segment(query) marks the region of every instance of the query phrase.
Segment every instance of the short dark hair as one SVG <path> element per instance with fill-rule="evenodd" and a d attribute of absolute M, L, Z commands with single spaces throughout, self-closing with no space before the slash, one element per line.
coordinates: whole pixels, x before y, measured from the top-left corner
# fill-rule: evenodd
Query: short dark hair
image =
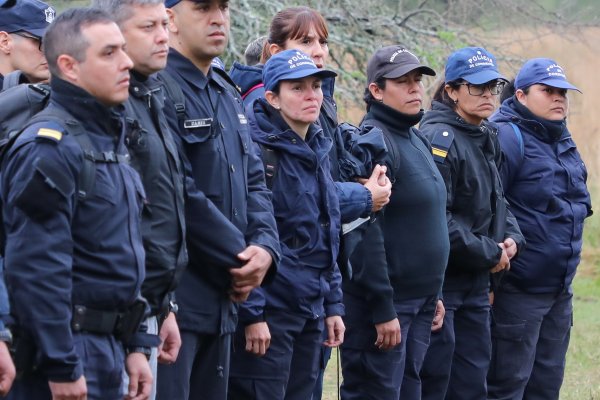
<path fill-rule="evenodd" d="M 113 17 L 119 25 L 133 16 L 133 12 L 132 8 L 136 6 L 145 6 L 163 4 L 165 0 L 92 0 L 91 6 L 103 10 Z"/>
<path fill-rule="evenodd" d="M 66 54 L 81 62 L 85 61 L 85 53 L 90 44 L 82 34 L 82 28 L 96 24 L 103 24 L 114 23 L 114 20 L 104 11 L 92 8 L 71 8 L 57 16 L 47 30 L 43 38 L 44 48 L 44 53 L 47 60 L 49 69 L 51 74 L 60 77 L 61 75 L 57 62 L 59 56 Z"/>
<path fill-rule="evenodd" d="M 448 95 L 445 89 L 446 85 L 450 86 L 453 90 L 459 90 L 460 86 L 461 86 L 462 80 L 457 80 L 459 81 L 441 82 L 434 94 L 432 98 L 432 102 L 437 101 L 448 106 L 454 110 L 456 109 L 456 104 Z"/>
<path fill-rule="evenodd" d="M 255 65 L 260 63 L 262 53 L 264 45 L 267 40 L 267 36 L 262 36 L 255 39 L 249 43 L 244 53 L 246 64 L 250 66 Z"/>
<path fill-rule="evenodd" d="M 370 108 L 371 103 L 379 101 L 375 99 L 372 94 L 369 88 L 369 86 L 367 86 L 364 93 L 363 100 L 365 101 L 366 105 L 366 111 L 368 112 Z M 377 85 L 379 89 L 384 90 L 386 86 L 387 79 L 382 77 L 373 82 L 373 83 Z"/>

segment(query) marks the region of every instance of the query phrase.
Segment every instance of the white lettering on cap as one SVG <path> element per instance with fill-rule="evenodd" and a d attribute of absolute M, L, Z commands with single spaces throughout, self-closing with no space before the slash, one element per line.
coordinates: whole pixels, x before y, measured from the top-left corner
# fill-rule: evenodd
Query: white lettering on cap
<path fill-rule="evenodd" d="M 393 53 L 389 60 L 390 63 L 393 63 L 396 57 L 401 54 L 404 53 L 406 53 L 413 57 L 418 63 L 418 58 L 412 53 L 406 49 L 401 49 Z"/>
<path fill-rule="evenodd" d="M 490 66 L 494 67 L 494 64 L 492 58 L 485 55 L 479 50 L 478 50 L 476 55 L 468 59 L 469 65 L 470 63 L 469 68 L 473 68 L 481 66 Z"/>
<path fill-rule="evenodd" d="M 547 73 L 548 71 L 548 76 L 553 77 L 560 77 L 566 79 L 566 75 L 564 74 L 563 69 L 562 67 L 556 64 L 553 64 L 546 68 Z"/>
<path fill-rule="evenodd" d="M 289 68 L 292 69 L 305 65 L 309 65 L 313 66 L 317 68 L 316 66 L 310 57 L 303 54 L 299 52 L 296 52 L 296 55 L 293 56 L 288 60 Z"/>

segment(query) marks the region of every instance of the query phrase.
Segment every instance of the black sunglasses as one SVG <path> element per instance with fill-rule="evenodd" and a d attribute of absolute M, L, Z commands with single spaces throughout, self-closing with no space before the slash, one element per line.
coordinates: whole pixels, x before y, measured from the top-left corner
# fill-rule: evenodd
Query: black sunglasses
<path fill-rule="evenodd" d="M 37 42 L 38 42 L 38 48 L 40 52 L 41 52 L 43 48 L 42 45 L 42 39 L 40 38 L 21 31 L 19 32 L 13 32 L 13 34 L 14 34 L 21 37 L 33 40 Z"/>

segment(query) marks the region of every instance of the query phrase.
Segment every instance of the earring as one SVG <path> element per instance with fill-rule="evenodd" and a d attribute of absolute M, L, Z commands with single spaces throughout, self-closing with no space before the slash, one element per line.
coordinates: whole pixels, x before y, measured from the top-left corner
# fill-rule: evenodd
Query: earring
<path fill-rule="evenodd" d="M 456 100 L 453 100 L 454 104 L 458 104 L 459 100 L 458 99 L 454 99 Z"/>

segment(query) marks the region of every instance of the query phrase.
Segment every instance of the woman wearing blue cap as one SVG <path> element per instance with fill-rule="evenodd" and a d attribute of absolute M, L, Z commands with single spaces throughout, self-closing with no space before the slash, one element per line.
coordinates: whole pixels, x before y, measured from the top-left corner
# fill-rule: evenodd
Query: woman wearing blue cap
<path fill-rule="evenodd" d="M 287 50 L 274 55 L 265 65 L 263 72 L 265 96 L 254 101 L 248 120 L 252 136 L 263 152 L 274 152 L 277 159 L 277 167 L 271 178 L 272 199 L 281 243 L 282 255 L 277 274 L 272 283 L 255 291 L 254 296 L 261 296 L 261 302 L 253 302 L 255 320 L 245 320 L 246 327 L 240 326 L 236 333 L 232 355 L 229 394 L 229 399 L 310 399 L 317 378 L 319 355 L 325 320 L 329 329 L 327 342 L 334 347 L 342 343 L 345 329 L 341 317 L 343 310 L 339 271 L 336 261 L 339 245 L 340 215 L 338 200 L 331 176 L 328 153 L 332 144 L 317 123 L 323 98 L 321 79 L 335 76 L 334 72 L 317 68 L 309 56 L 297 50 Z M 271 340 L 252 340 L 256 335 L 263 335 Z M 324 304 L 325 295 L 330 302 Z"/>
<path fill-rule="evenodd" d="M 527 241 L 527 249 L 511 266 L 495 293 L 492 330 L 493 357 L 488 377 L 489 399 L 558 399 L 564 374 L 565 358 L 569 342 L 573 314 L 571 284 L 581 257 L 583 222 L 592 213 L 589 193 L 586 186 L 587 171 L 566 124 L 569 103 L 567 90 L 579 90 L 566 79 L 563 68 L 553 60 L 545 58 L 527 60 L 516 77 L 514 95 L 504 101 L 499 111 L 491 119 L 498 124 L 498 135 L 504 157 L 500 172 L 507 199 Z"/>
<path fill-rule="evenodd" d="M 446 312 L 441 330 L 432 333 L 430 345 L 421 374 L 424 399 L 486 400 L 487 396 L 486 380 L 491 354 L 489 285 L 492 272 L 492 284 L 508 268 L 519 247 L 523 244 L 523 239 L 514 218 L 507 208 L 498 171 L 501 154 L 495 130 L 486 120 L 495 110 L 497 99 L 507 81 L 498 71 L 495 57 L 483 48 L 468 46 L 449 55 L 445 70 L 445 80 L 434 96 L 431 110 L 425 113 L 420 125 L 421 132 L 431 141 L 434 159 L 445 181 L 447 192 L 446 214 L 450 243 L 450 253 L 443 284 L 443 299 Z"/>

